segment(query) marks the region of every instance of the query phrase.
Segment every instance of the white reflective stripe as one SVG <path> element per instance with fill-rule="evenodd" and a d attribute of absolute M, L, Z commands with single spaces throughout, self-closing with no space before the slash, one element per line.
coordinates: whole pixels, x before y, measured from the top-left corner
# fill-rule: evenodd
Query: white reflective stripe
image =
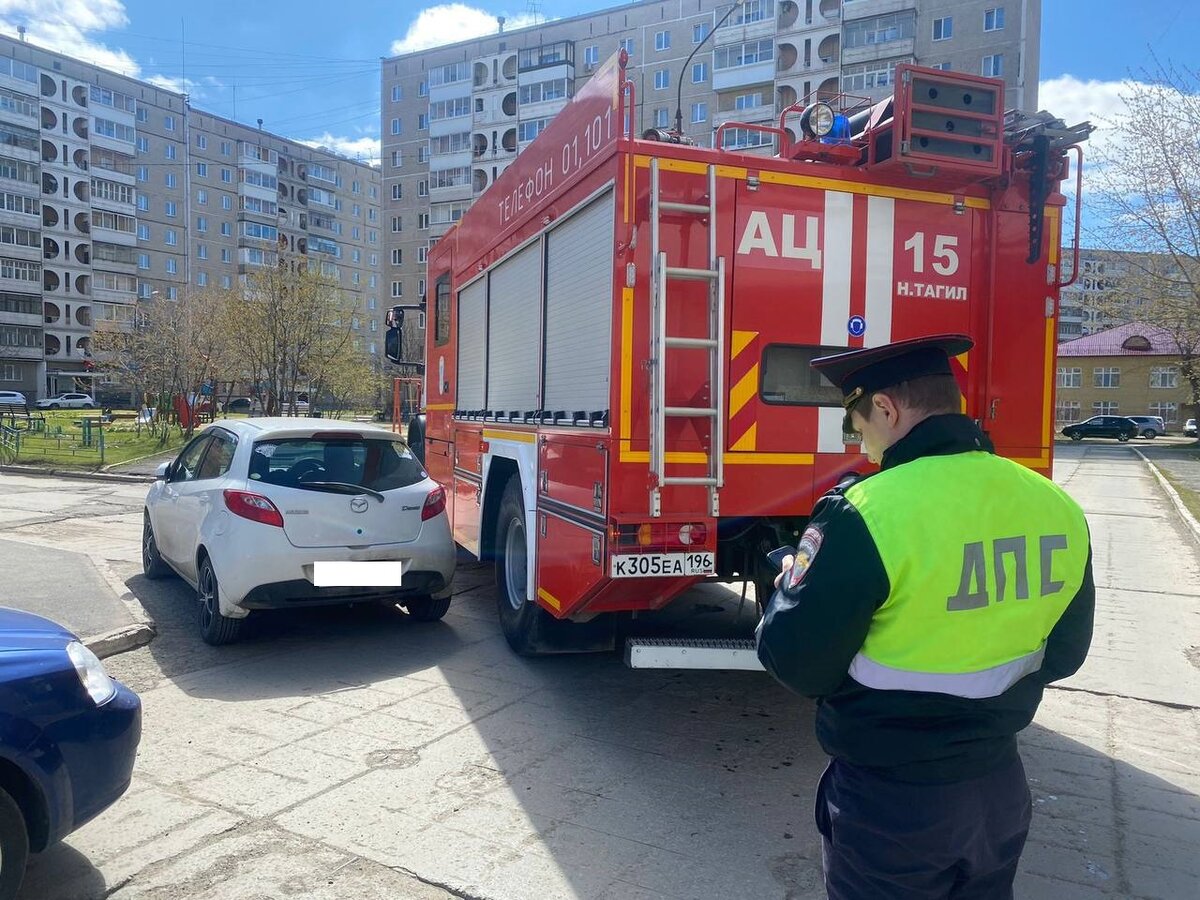
<path fill-rule="evenodd" d="M 826 346 L 842 347 L 847 345 L 850 307 L 851 258 L 853 234 L 853 194 L 833 191 L 825 191 L 823 258 L 823 284 L 821 334 L 821 343 Z"/>
<path fill-rule="evenodd" d="M 1045 653 L 1045 643 L 1037 651 L 1000 665 L 980 671 L 967 673 L 934 673 L 897 669 L 872 660 L 860 652 L 853 659 L 848 673 L 854 680 L 867 687 L 883 690 L 902 690 L 940 693 L 972 699 L 979 699 L 999 696 L 1024 677 L 1040 669 Z"/>
<path fill-rule="evenodd" d="M 844 410 L 839 407 L 819 407 L 818 412 L 818 452 L 827 453 L 846 453 L 843 431 Z"/>
<path fill-rule="evenodd" d="M 866 327 L 863 346 L 869 348 L 886 345 L 892 341 L 893 273 L 895 202 L 893 198 L 872 196 L 868 198 L 867 221 L 867 250 L 865 292 L 865 317 Z"/>

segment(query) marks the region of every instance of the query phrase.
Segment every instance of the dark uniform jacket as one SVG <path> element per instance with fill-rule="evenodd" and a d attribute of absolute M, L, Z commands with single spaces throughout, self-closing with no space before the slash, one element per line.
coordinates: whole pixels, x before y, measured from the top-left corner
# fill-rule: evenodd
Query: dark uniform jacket
<path fill-rule="evenodd" d="M 759 626 L 759 656 L 767 670 L 791 690 L 817 699 L 816 732 L 823 749 L 832 756 L 904 781 L 929 783 L 958 781 L 982 775 L 1016 758 L 1016 734 L 1032 721 L 1046 684 L 1071 675 L 1082 665 L 1091 641 L 1095 598 L 1090 549 L 1083 584 L 1048 637 L 1043 666 L 997 697 L 970 699 L 939 693 L 870 689 L 847 676 L 851 661 L 864 643 L 873 614 L 889 596 L 889 580 L 873 540 L 857 510 L 836 490 L 817 503 L 811 521 L 823 531 L 823 540 L 795 593 L 776 591 Z M 928 417 L 884 453 L 882 464 L 884 471 L 919 458 L 994 449 L 972 420 L 960 414 Z M 971 510 L 950 510 L 945 514 L 971 516 Z"/>

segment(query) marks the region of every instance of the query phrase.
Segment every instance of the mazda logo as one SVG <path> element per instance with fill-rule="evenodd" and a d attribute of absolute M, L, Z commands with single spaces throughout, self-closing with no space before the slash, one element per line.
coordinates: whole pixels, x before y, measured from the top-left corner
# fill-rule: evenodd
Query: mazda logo
<path fill-rule="evenodd" d="M 356 513 L 364 513 L 368 508 L 368 499 L 364 496 L 359 496 L 352 499 L 350 503 L 351 510 Z"/>

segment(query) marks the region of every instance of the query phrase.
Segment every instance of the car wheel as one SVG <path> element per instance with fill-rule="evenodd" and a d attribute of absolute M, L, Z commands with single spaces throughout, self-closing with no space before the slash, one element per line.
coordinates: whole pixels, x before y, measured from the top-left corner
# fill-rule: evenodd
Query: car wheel
<path fill-rule="evenodd" d="M 16 897 L 22 883 L 29 853 L 29 841 L 24 817 L 19 807 L 12 797 L 4 790 L 0 788 L 0 900 L 11 900 Z"/>
<path fill-rule="evenodd" d="M 1145 439 L 1153 439 L 1157 437 L 1157 432 L 1152 429 L 1147 429 L 1143 431 L 1141 436 Z"/>
<path fill-rule="evenodd" d="M 201 564 L 198 581 L 198 622 L 201 636 L 205 643 L 215 646 L 225 645 L 237 641 L 244 620 L 227 617 L 220 612 L 219 603 L 219 586 L 210 560 L 206 557 Z"/>
<path fill-rule="evenodd" d="M 1074 433 L 1069 436 L 1072 441 L 1079 441 L 1082 439 L 1082 435 L 1078 433 Z"/>
<path fill-rule="evenodd" d="M 83 406 L 84 409 L 94 409 L 96 408 L 95 404 L 91 403 L 85 403 Z"/>
<path fill-rule="evenodd" d="M 171 574 L 171 570 L 162 558 L 158 548 L 148 513 L 144 513 L 144 520 L 142 542 L 142 553 L 143 571 L 146 578 L 153 580 L 164 578 Z"/>
<path fill-rule="evenodd" d="M 426 595 L 403 598 L 399 602 L 407 612 L 409 617 L 415 621 L 422 622 L 435 622 L 441 620 L 449 609 L 451 600 L 449 596 L 438 599 Z"/>
<path fill-rule="evenodd" d="M 61 408 L 59 404 L 55 403 L 51 403 L 53 404 L 49 404 L 48 408 L 52 410 L 58 410 Z"/>
<path fill-rule="evenodd" d="M 1117 440 L 1122 443 L 1127 442 L 1130 438 L 1130 434 L 1126 433 L 1122 433 L 1117 436 Z"/>
<path fill-rule="evenodd" d="M 522 656 L 538 655 L 540 623 L 545 614 L 536 602 L 527 596 L 528 557 L 524 507 L 519 477 L 513 475 L 506 486 L 500 503 L 497 527 L 497 558 L 495 568 L 499 619 L 505 637 L 513 651 Z"/>

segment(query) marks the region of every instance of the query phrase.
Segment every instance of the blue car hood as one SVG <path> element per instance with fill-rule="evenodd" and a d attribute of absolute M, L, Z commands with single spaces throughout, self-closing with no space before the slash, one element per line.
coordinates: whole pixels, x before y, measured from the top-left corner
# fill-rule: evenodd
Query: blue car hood
<path fill-rule="evenodd" d="M 46 618 L 30 613 L 0 606 L 0 653 L 44 649 L 61 649 L 69 642 L 77 640 L 76 636 L 62 626 Z"/>

